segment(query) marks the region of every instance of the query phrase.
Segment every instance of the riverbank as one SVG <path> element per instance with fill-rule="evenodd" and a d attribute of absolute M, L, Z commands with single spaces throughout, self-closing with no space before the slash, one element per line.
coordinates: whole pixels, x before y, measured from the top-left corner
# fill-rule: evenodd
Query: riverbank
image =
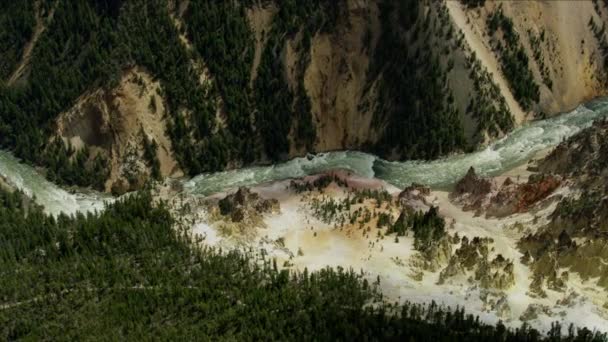
<path fill-rule="evenodd" d="M 412 183 L 426 184 L 432 188 L 446 190 L 465 174 L 470 166 L 474 166 L 481 175 L 498 175 L 517 166 L 523 165 L 537 152 L 551 147 L 584 128 L 590 126 L 594 120 L 608 116 L 608 99 L 593 100 L 586 106 L 582 105 L 572 112 L 545 120 L 533 122 L 517 129 L 508 135 L 484 149 L 473 153 L 456 155 L 433 161 L 388 162 L 366 153 L 351 151 L 324 153 L 309 157 L 297 158 L 285 163 L 262 167 L 253 167 L 236 170 L 200 175 L 191 179 L 179 181 L 185 194 L 189 196 L 204 196 L 244 186 L 253 186 L 274 181 L 300 177 L 336 169 L 345 169 L 365 178 L 377 178 L 402 189 Z M 95 192 L 83 193 L 70 193 L 48 181 L 32 167 L 21 163 L 8 152 L 0 150 L 0 173 L 9 182 L 29 196 L 36 196 L 36 201 L 45 207 L 45 212 L 56 215 L 62 212 L 71 214 L 103 209 L 105 200 L 110 202 L 113 198 Z"/>
<path fill-rule="evenodd" d="M 219 229 L 217 218 L 210 220 L 207 214 L 199 215 L 200 221 L 193 223 L 192 232 L 200 236 L 202 245 L 225 249 L 240 249 L 254 252 L 258 258 L 274 259 L 279 267 L 297 271 L 314 271 L 329 267 L 339 267 L 361 271 L 370 282 L 380 280 L 381 289 L 387 301 L 427 303 L 431 301 L 452 307 L 463 306 L 486 322 L 495 323 L 500 320 L 510 327 L 519 327 L 524 321 L 543 331 L 550 329 L 552 322 L 558 320 L 565 326 L 571 323 L 604 331 L 608 325 L 608 314 L 602 308 L 600 291 L 573 280 L 569 292 L 550 291 L 546 298 L 540 298 L 529 292 L 532 279 L 530 269 L 521 262 L 522 255 L 516 246 L 520 238 L 547 223 L 547 218 L 558 202 L 551 199 L 567 195 L 568 188 L 560 189 L 544 202 L 550 205 L 543 205 L 530 211 L 498 219 L 476 215 L 474 211 L 464 211 L 450 200 L 448 191 L 417 191 L 414 195 L 400 196 L 401 190 L 381 180 L 362 178 L 346 171 L 337 171 L 295 179 L 296 182 L 313 182 L 322 177 L 339 177 L 321 189 L 299 192 L 291 186 L 292 179 L 253 186 L 249 190 L 265 199 L 277 199 L 280 205 L 280 212 L 264 216 L 262 223 L 243 234 Z M 474 272 L 444 279 L 450 260 L 437 260 L 437 268 L 429 269 L 421 266 L 421 256 L 414 246 L 414 237 L 390 235 L 378 223 L 378 215 L 387 214 L 396 221 L 402 207 L 398 204 L 407 197 L 406 204 L 423 211 L 435 205 L 446 222 L 448 237 L 488 240 L 488 261 L 503 258 L 512 263 L 514 284 L 505 288 L 484 286 L 477 280 Z M 329 221 L 315 213 L 315 203 L 339 203 L 361 191 L 370 190 L 375 191 L 385 188 L 392 199 L 391 205 L 371 199 L 349 207 L 348 213 L 371 213 L 371 219 L 365 223 L 341 224 L 339 218 Z M 532 171 L 520 166 L 507 171 L 494 179 L 498 182 L 509 177 L 516 182 L 525 183 Z M 224 197 L 227 192 L 199 199 L 213 203 Z M 456 242 L 451 248 L 453 257 L 462 245 Z M 547 151 L 541 151 L 536 157 L 544 155 Z M 209 208 L 208 203 L 199 208 Z"/>

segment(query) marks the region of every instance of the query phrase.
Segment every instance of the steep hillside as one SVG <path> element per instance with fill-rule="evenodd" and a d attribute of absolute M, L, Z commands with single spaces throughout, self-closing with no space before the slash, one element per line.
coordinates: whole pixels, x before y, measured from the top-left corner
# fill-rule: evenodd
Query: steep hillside
<path fill-rule="evenodd" d="M 109 179 L 104 188 L 120 195 L 129 190 L 141 188 L 147 179 L 183 175 L 173 157 L 173 149 L 167 133 L 164 102 L 160 95 L 160 83 L 152 80 L 148 73 L 137 68 L 133 68 L 124 72 L 118 86 L 110 90 L 100 89 L 82 96 L 70 110 L 61 114 L 57 122 L 57 134 L 77 150 L 88 147 L 95 153 L 99 153 L 111 160 Z"/>
<path fill-rule="evenodd" d="M 457 24 L 464 33 L 469 44 L 492 73 L 506 98 L 511 111 L 519 116 L 528 117 L 550 115 L 569 110 L 584 101 L 605 94 L 608 78 L 606 74 L 605 51 L 591 26 L 592 21 L 598 24 L 598 32 L 608 17 L 605 1 L 508 1 L 494 2 L 493 1 L 447 1 L 451 14 Z"/>
<path fill-rule="evenodd" d="M 287 159 L 313 152 L 347 149 L 367 150 L 388 159 L 432 159 L 456 152 L 471 150 L 503 135 L 522 121 L 567 109 L 584 100 L 605 93 L 607 79 L 604 58 L 608 45 L 602 24 L 608 16 L 608 8 L 604 2 L 512 2 L 500 4 L 481 1 L 388 1 L 384 0 L 284 1 L 90 0 L 29 0 L 20 5 L 4 5 L 0 43 L 6 57 L 0 66 L 4 84 L 0 88 L 0 146 L 11 150 L 19 157 L 46 168 L 51 178 L 62 183 L 96 187 L 119 192 L 138 187 L 146 177 L 128 176 L 129 151 L 137 151 L 140 173 L 160 177 L 183 173 L 189 175 Z M 91 112 L 104 113 L 102 121 L 92 119 Z M 112 128 L 112 134 L 90 133 Z"/>
<path fill-rule="evenodd" d="M 520 242 L 520 248 L 534 273 L 533 291 L 540 297 L 547 297 L 547 290 L 564 291 L 569 277 L 575 275 L 599 288 L 608 289 L 608 194 L 607 182 L 608 178 L 607 158 L 608 144 L 608 121 L 598 121 L 591 127 L 565 141 L 540 162 L 539 169 L 544 172 L 556 174 L 567 179 L 568 185 L 572 190 L 570 195 L 561 199 L 549 217 L 549 222 L 536 232 L 530 232 Z M 608 308 L 605 295 L 599 299 L 593 298 Z"/>

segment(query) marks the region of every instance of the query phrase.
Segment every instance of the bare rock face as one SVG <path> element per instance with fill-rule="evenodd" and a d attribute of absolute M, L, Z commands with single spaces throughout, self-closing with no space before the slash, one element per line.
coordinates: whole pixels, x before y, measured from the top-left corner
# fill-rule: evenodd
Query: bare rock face
<path fill-rule="evenodd" d="M 570 176 L 576 178 L 581 182 L 585 182 L 608 175 L 604 171 L 608 163 L 607 155 L 608 149 L 608 120 L 598 120 L 590 127 L 571 137 L 557 146 L 552 152 L 539 163 L 539 169 L 544 172 L 558 174 L 564 176 Z"/>
<path fill-rule="evenodd" d="M 518 184 L 510 182 L 505 182 L 496 195 L 492 197 L 486 211 L 487 216 L 502 217 L 517 213 L 526 212 L 536 204 L 546 198 L 561 185 L 562 181 L 559 176 L 541 174 L 537 174 L 530 177 L 527 183 L 522 184 Z"/>
<path fill-rule="evenodd" d="M 431 191 L 429 187 L 421 184 L 416 183 L 412 183 L 412 184 L 404 189 L 399 195 L 400 198 L 405 196 L 414 195 L 429 196 Z"/>
<path fill-rule="evenodd" d="M 561 180 L 558 176 L 539 174 L 530 177 L 529 182 L 518 187 L 518 201 L 516 207 L 517 212 L 525 212 L 534 204 L 547 197 L 561 185 Z"/>

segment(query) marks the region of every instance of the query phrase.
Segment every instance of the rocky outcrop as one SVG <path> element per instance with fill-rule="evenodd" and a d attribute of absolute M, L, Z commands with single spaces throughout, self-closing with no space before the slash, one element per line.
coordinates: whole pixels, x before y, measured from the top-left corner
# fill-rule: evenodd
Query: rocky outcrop
<path fill-rule="evenodd" d="M 209 214 L 206 218 L 207 222 L 211 223 L 221 236 L 225 237 L 229 237 L 246 244 L 257 236 L 260 228 L 266 228 L 265 217 L 270 214 L 275 214 L 280 212 L 280 205 L 277 199 L 267 199 L 263 198 L 257 193 L 253 192 L 247 188 L 243 187 L 232 193 L 231 193 L 220 199 L 214 198 L 205 199 L 206 207 L 204 211 Z"/>
<path fill-rule="evenodd" d="M 488 194 L 492 191 L 494 187 L 493 183 L 489 180 L 478 176 L 474 168 L 475 167 L 470 167 L 466 175 L 456 184 L 454 192 L 452 194 L 455 196 L 460 196 L 467 195 L 475 197 L 484 196 Z"/>
<path fill-rule="evenodd" d="M 538 174 L 530 176 L 527 183 L 522 184 L 518 184 L 510 182 L 505 182 L 498 192 L 491 199 L 486 209 L 486 216 L 503 217 L 516 213 L 522 213 L 528 211 L 537 203 L 545 199 L 555 191 L 561 184 L 561 178 L 551 175 Z"/>
<path fill-rule="evenodd" d="M 277 199 L 264 199 L 259 196 L 259 194 L 251 192 L 248 188 L 241 187 L 235 193 L 228 195 L 218 202 L 219 213 L 233 222 L 245 222 L 249 221 L 253 218 L 269 213 L 278 213 L 280 210 L 280 205 Z"/>
<path fill-rule="evenodd" d="M 608 120 L 597 120 L 591 127 L 584 130 L 566 140 L 559 145 L 546 157 L 539 164 L 539 170 L 546 173 L 554 173 L 572 179 L 579 186 L 587 188 L 605 184 L 608 179 Z"/>
<path fill-rule="evenodd" d="M 527 182 L 522 184 L 515 183 L 508 177 L 498 189 L 493 179 L 482 178 L 478 176 L 472 166 L 465 176 L 456 185 L 454 190 L 450 195 L 451 200 L 461 205 L 465 211 L 475 211 L 478 216 L 485 212 L 486 216 L 493 217 L 503 217 L 518 213 L 527 212 L 537 204 L 551 195 L 562 183 L 561 177 L 552 175 L 538 174 L 530 176 Z"/>
<path fill-rule="evenodd" d="M 464 211 L 478 211 L 487 205 L 489 197 L 496 187 L 494 183 L 489 179 L 478 176 L 474 168 L 470 167 L 466 175 L 461 180 L 456 183 L 454 190 L 450 195 L 450 199 L 462 205 Z"/>
<path fill-rule="evenodd" d="M 431 193 L 430 187 L 415 183 L 413 183 L 398 194 L 398 199 L 402 205 L 410 205 L 413 201 L 421 203 L 421 204 L 429 206 L 429 204 L 425 197 L 429 196 Z"/>

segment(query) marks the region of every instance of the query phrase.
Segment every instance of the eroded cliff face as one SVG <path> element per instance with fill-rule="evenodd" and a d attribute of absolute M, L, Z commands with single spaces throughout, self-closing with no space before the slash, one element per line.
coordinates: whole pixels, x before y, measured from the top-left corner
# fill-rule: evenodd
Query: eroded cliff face
<path fill-rule="evenodd" d="M 462 206 L 464 211 L 474 211 L 476 215 L 480 215 L 484 214 L 488 217 L 493 217 L 502 218 L 517 213 L 525 213 L 552 195 L 554 191 L 562 185 L 562 177 L 556 175 L 539 173 L 530 175 L 526 183 L 514 182 L 511 178 L 507 177 L 500 186 L 495 179 L 481 177 L 477 175 L 473 167 L 471 167 L 465 177 L 457 183 L 454 190 L 450 195 L 450 199 L 454 202 Z"/>
<path fill-rule="evenodd" d="M 371 150 L 389 159 L 410 158 L 432 158 L 451 151 L 465 149 L 501 135 L 510 129 L 512 119 L 484 64 L 473 55 L 451 18 L 443 2 L 424 2 L 394 6 L 379 0 L 348 0 L 338 2 L 341 10 L 334 27 L 325 31 L 316 32 L 311 38 L 309 48 L 296 50 L 291 46 L 303 38 L 298 35 L 286 43 L 285 74 L 293 91 L 301 78 L 305 96 L 309 98 L 316 138 L 312 148 L 316 152 L 343 149 L 360 149 Z M 487 113 L 480 115 L 471 103 L 473 97 L 482 99 Z M 290 156 L 302 155 L 306 150 L 292 146 Z M 303 60 L 306 67 L 299 74 L 296 65 Z M 427 141 L 427 133 L 435 136 L 434 141 Z M 434 76 L 436 83 L 424 79 Z"/>
<path fill-rule="evenodd" d="M 379 132 L 372 124 L 374 114 L 371 108 L 364 108 L 362 103 L 365 99 L 373 96 L 366 92 L 373 48 L 377 45 L 380 33 L 379 12 L 378 4 L 374 1 L 348 1 L 346 5 L 346 15 L 339 20 L 334 32 L 316 34 L 311 41 L 310 62 L 305 72 L 304 83 L 306 94 L 310 97 L 317 137 L 315 148 L 322 151 L 352 148 L 377 142 Z"/>
<path fill-rule="evenodd" d="M 151 172 L 149 162 L 144 157 L 144 138 L 157 145 L 155 152 L 158 161 L 161 176 L 179 176 L 183 174 L 174 158 L 171 142 L 166 133 L 166 113 L 159 83 L 153 80 L 151 76 L 141 68 L 132 68 L 125 71 L 117 86 L 111 89 L 98 89 L 83 95 L 71 109 L 58 116 L 56 134 L 77 150 L 87 147 L 92 151 L 92 155 L 101 154 L 110 160 L 110 176 L 105 186 L 106 190 L 118 193 L 141 188 L 150 177 Z"/>

